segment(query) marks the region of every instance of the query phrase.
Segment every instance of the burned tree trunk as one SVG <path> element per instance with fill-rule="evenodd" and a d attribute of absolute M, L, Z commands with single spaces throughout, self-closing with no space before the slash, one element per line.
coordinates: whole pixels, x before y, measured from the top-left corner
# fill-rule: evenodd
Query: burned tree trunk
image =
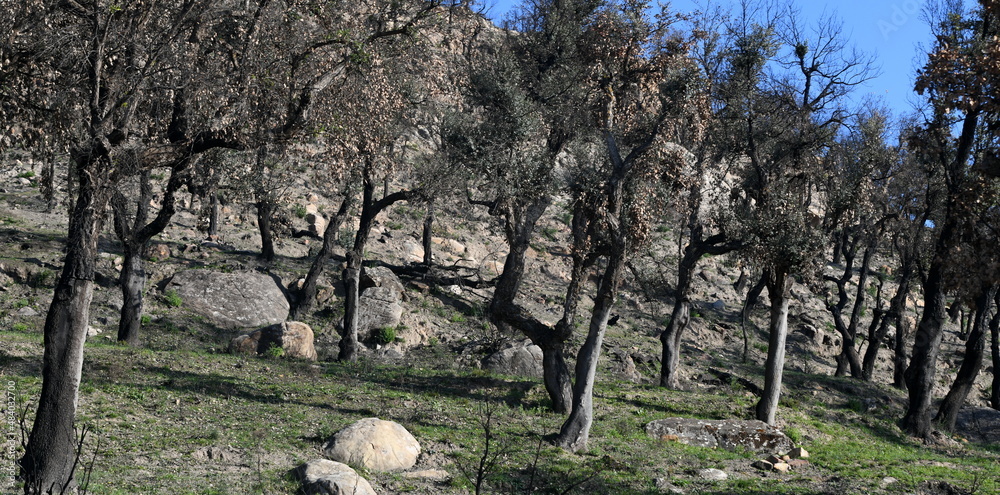
<path fill-rule="evenodd" d="M 962 363 L 954 382 L 941 405 L 934 421 L 940 424 L 946 431 L 953 431 L 959 413 L 979 373 L 983 363 L 986 340 L 986 327 L 992 323 L 987 321 L 990 308 L 997 293 L 997 286 L 983 287 L 980 294 L 976 299 L 976 307 L 972 319 L 972 327 L 967 339 L 965 353 Z"/>

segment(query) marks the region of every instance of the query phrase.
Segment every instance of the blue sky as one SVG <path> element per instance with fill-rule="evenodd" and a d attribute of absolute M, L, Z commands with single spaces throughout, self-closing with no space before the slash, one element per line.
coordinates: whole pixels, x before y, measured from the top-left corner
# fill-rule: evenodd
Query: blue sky
<path fill-rule="evenodd" d="M 843 33 L 851 43 L 864 52 L 873 54 L 882 74 L 855 91 L 854 97 L 856 102 L 868 97 L 882 98 L 896 118 L 910 112 L 918 96 L 912 91 L 916 70 L 925 58 L 922 54 L 932 43 L 930 32 L 922 14 L 926 0 L 841 0 L 836 2 L 808 1 L 794 1 L 807 25 L 812 25 L 832 13 L 843 21 Z M 490 16 L 494 19 L 500 19 L 518 1 L 512 0 L 484 0 L 487 6 L 492 5 Z M 698 6 L 694 0 L 676 0 L 670 3 L 674 11 L 689 12 L 696 10 Z M 714 0 L 716 4 L 725 7 L 736 2 L 732 0 Z"/>

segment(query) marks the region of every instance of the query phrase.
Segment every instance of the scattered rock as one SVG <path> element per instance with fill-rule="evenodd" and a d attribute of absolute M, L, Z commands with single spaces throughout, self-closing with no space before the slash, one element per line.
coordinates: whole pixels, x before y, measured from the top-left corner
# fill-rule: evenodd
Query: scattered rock
<path fill-rule="evenodd" d="M 917 495 L 967 495 L 969 492 L 943 481 L 926 481 L 918 485 Z"/>
<path fill-rule="evenodd" d="M 809 461 L 802 459 L 792 459 L 785 461 L 791 468 L 795 469 L 803 467 L 810 464 Z"/>
<path fill-rule="evenodd" d="M 323 236 L 326 228 L 327 222 L 323 216 L 317 212 L 310 212 L 304 217 L 308 225 L 308 229 L 310 233 L 321 237 Z"/>
<path fill-rule="evenodd" d="M 272 325 L 246 335 L 238 336 L 231 341 L 229 348 L 229 353 L 240 354 L 263 354 L 269 352 L 272 347 L 283 348 L 283 355 L 288 357 L 313 361 L 317 360 L 318 356 L 314 346 L 314 334 L 310 326 L 304 323 L 292 321 Z"/>
<path fill-rule="evenodd" d="M 885 489 L 889 486 L 898 482 L 899 480 L 893 477 L 884 477 L 880 482 L 880 488 Z"/>
<path fill-rule="evenodd" d="M 707 469 L 702 469 L 697 472 L 698 477 L 705 480 L 714 481 L 724 481 L 728 479 L 728 474 L 724 471 L 717 469 L 709 468 Z"/>
<path fill-rule="evenodd" d="M 397 423 L 373 418 L 366 418 L 351 425 L 334 435 L 324 446 L 324 452 L 330 458 L 350 465 L 378 471 L 393 471 L 413 468 L 420 453 L 420 446 L 414 437 L 403 427 Z"/>
<path fill-rule="evenodd" d="M 746 449 L 757 452 L 765 452 L 786 451 L 792 448 L 792 441 L 779 430 L 761 421 L 751 420 L 705 420 L 686 418 L 670 418 L 651 422 L 646 427 L 647 434 L 655 438 L 661 438 L 666 435 L 676 435 L 679 442 L 691 445 L 713 448 L 717 447 L 732 451 Z"/>
<path fill-rule="evenodd" d="M 662 493 L 666 493 L 679 495 L 683 495 L 685 492 L 680 488 L 675 485 L 667 478 L 659 478 L 655 480 L 656 488 Z"/>
<path fill-rule="evenodd" d="M 766 460 L 759 460 L 754 462 L 751 466 L 759 470 L 765 471 L 769 471 L 773 470 L 774 465 Z"/>
<path fill-rule="evenodd" d="M 103 331 L 102 329 L 92 326 L 88 325 L 87 330 L 87 336 L 89 337 L 93 337 L 98 335 L 102 333 Z"/>
<path fill-rule="evenodd" d="M 402 477 L 410 479 L 417 479 L 436 482 L 446 482 L 450 480 L 451 476 L 447 471 L 438 469 L 430 469 L 426 470 L 414 471 L 402 473 Z"/>
<path fill-rule="evenodd" d="M 24 306 L 16 311 L 14 314 L 17 316 L 26 317 L 30 317 L 37 316 L 39 313 L 35 310 L 29 306 Z"/>
<path fill-rule="evenodd" d="M 772 467 L 773 471 L 781 473 L 787 473 L 790 468 L 789 464 L 784 462 L 777 462 L 779 463 L 774 463 Z"/>
<path fill-rule="evenodd" d="M 150 259 L 165 260 L 170 258 L 172 253 L 169 247 L 165 244 L 155 244 L 150 247 L 147 255 Z"/>
<path fill-rule="evenodd" d="M 376 493 L 369 482 L 348 466 L 342 463 L 324 459 L 316 459 L 308 462 L 300 466 L 293 471 L 294 475 L 300 482 L 302 486 L 302 493 L 309 495 L 375 495 Z"/>
<path fill-rule="evenodd" d="M 488 356 L 481 362 L 484 369 L 500 374 L 539 378 L 543 377 L 543 357 L 541 348 L 526 341 L 509 343 L 507 347 Z"/>
<path fill-rule="evenodd" d="M 167 285 L 166 290 L 176 290 L 186 308 L 205 317 L 212 323 L 223 328 L 258 327 L 283 322 L 288 316 L 289 306 L 280 286 L 269 276 L 257 273 L 244 272 L 238 273 L 221 273 L 204 270 L 186 270 L 175 274 Z"/>
<path fill-rule="evenodd" d="M 809 458 L 809 453 L 804 448 L 800 447 L 796 447 L 788 452 L 788 456 L 794 459 L 804 459 Z"/>

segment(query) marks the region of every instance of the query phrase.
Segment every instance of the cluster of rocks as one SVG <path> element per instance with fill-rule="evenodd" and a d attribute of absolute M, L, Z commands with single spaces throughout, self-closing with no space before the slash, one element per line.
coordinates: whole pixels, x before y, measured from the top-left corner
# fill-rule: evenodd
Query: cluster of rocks
<path fill-rule="evenodd" d="M 376 418 L 365 418 L 347 427 L 335 434 L 326 443 L 322 451 L 326 458 L 310 460 L 291 471 L 301 484 L 301 492 L 307 494 L 335 495 L 348 494 L 363 495 L 376 494 L 370 483 L 354 469 L 364 469 L 370 472 L 402 472 L 412 469 L 416 464 L 421 451 L 419 443 L 405 428 L 397 423 Z M 438 470 L 423 470 L 402 473 L 404 477 L 425 479 L 433 481 L 447 481 L 450 476 L 446 472 Z"/>
<path fill-rule="evenodd" d="M 786 473 L 790 470 L 800 468 L 809 464 L 809 460 L 806 460 L 809 456 L 808 452 L 802 447 L 796 447 L 784 454 L 774 454 L 769 456 L 765 459 L 757 460 L 751 466 L 762 471 L 768 471 L 782 473 Z"/>
<path fill-rule="evenodd" d="M 688 418 L 668 418 L 650 422 L 646 427 L 647 435 L 665 441 L 674 441 L 690 445 L 711 448 L 720 448 L 732 451 L 746 450 L 760 453 L 785 452 L 792 450 L 793 446 L 791 439 L 778 429 L 761 421 L 753 420 L 707 420 Z"/>

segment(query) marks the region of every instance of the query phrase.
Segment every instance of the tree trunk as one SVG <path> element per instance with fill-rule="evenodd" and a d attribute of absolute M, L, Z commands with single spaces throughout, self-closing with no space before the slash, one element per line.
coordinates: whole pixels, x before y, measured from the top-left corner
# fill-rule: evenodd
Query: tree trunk
<path fill-rule="evenodd" d="M 266 261 L 272 261 L 275 256 L 272 228 L 271 225 L 272 215 L 275 209 L 274 203 L 265 198 L 261 198 L 256 202 L 258 226 L 262 244 L 260 257 Z"/>
<path fill-rule="evenodd" d="M 991 350 L 993 370 L 993 376 L 991 389 L 990 404 L 993 409 L 1000 410 L 1000 301 L 993 301 L 997 308 L 997 314 L 990 320 L 991 342 Z"/>
<path fill-rule="evenodd" d="M 572 410 L 553 443 L 558 446 L 572 452 L 577 452 L 586 449 L 593 420 L 593 391 L 599 357 L 608 320 L 616 298 L 625 264 L 625 253 L 616 249 L 608 258 L 608 263 L 595 299 L 587 338 L 578 354 L 575 372 L 576 378 L 573 390 Z"/>
<path fill-rule="evenodd" d="M 371 161 L 365 163 L 363 182 L 363 192 L 359 227 L 356 233 L 353 248 L 346 253 L 347 265 L 344 273 L 345 297 L 345 311 L 342 336 L 339 345 L 338 359 L 345 361 L 356 361 L 358 349 L 358 332 L 360 288 L 360 278 L 365 250 L 375 218 L 382 210 L 398 201 L 408 200 L 418 195 L 412 191 L 401 191 L 388 195 L 377 201 L 374 200 L 375 184 L 370 171 Z"/>
<path fill-rule="evenodd" d="M 433 207 L 433 203 L 428 204 L 427 211 L 423 223 L 422 234 L 423 256 L 423 264 L 428 267 L 433 266 L 433 253 L 432 230 L 433 224 L 435 220 Z"/>
<path fill-rule="evenodd" d="M 881 316 L 878 329 L 874 334 L 869 336 L 869 346 L 865 354 L 862 365 L 862 380 L 871 381 L 879 347 L 873 346 L 871 342 L 882 342 L 887 334 L 889 323 L 896 325 L 896 336 L 894 344 L 894 373 L 893 386 L 904 388 L 903 374 L 906 367 L 906 339 L 908 334 L 902 322 L 906 307 L 906 303 L 910 290 L 910 284 L 913 274 L 912 257 L 904 256 L 901 265 L 896 291 L 889 303 L 889 310 Z"/>
<path fill-rule="evenodd" d="M 743 335 L 743 347 L 742 362 L 746 363 L 749 358 L 749 336 L 748 327 L 751 323 L 750 316 L 757 301 L 763 291 L 766 288 L 767 276 L 766 272 L 749 291 L 745 299 L 741 312 L 741 327 Z"/>
<path fill-rule="evenodd" d="M 765 365 L 764 390 L 761 398 L 756 407 L 756 418 L 770 425 L 774 425 L 781 389 L 787 332 L 787 319 L 789 307 L 789 278 L 787 273 L 779 268 L 767 276 L 767 285 L 771 306 L 770 313 L 768 353 Z"/>
<path fill-rule="evenodd" d="M 679 389 L 679 379 L 678 374 L 681 338 L 690 321 L 690 290 L 692 275 L 702 252 L 689 244 L 681 261 L 678 268 L 678 281 L 675 293 L 675 303 L 670 322 L 660 336 L 662 348 L 660 378 L 659 385 L 674 390 Z"/>
<path fill-rule="evenodd" d="M 123 296 L 123 303 L 120 316 L 117 340 L 132 346 L 139 346 L 139 332 L 144 301 L 143 294 L 147 278 L 144 259 L 148 243 L 143 243 L 139 246 L 125 248 L 123 267 L 119 279 Z"/>
<path fill-rule="evenodd" d="M 303 284 L 302 288 L 296 291 L 295 301 L 290 301 L 291 307 L 289 314 L 289 320 L 300 320 L 311 308 L 315 301 L 317 290 L 317 283 L 332 255 L 340 228 L 353 202 L 351 194 L 347 194 L 337 212 L 328 222 L 324 232 L 322 246 L 312 263 Z"/>
<path fill-rule="evenodd" d="M 363 259 L 356 249 L 347 252 L 347 266 L 344 273 L 344 282 L 346 291 L 345 302 L 344 328 L 339 345 L 338 361 L 356 361 L 358 349 L 358 313 L 360 286 L 360 273 Z"/>
<path fill-rule="evenodd" d="M 954 431 L 958 413 L 965 403 L 967 397 L 980 371 L 984 358 L 988 322 L 987 318 L 994 298 L 997 292 L 997 286 L 991 286 L 982 288 L 982 293 L 976 298 L 976 307 L 974 313 L 970 314 L 971 328 L 966 341 L 966 348 L 962 363 L 954 382 L 941 405 L 937 415 L 934 419 L 945 431 Z"/>
<path fill-rule="evenodd" d="M 936 371 L 936 364 L 943 335 L 943 326 L 947 316 L 946 311 L 945 291 L 943 281 L 943 263 L 937 260 L 932 263 L 927 279 L 924 284 L 925 308 L 916 331 L 911 361 L 905 373 L 905 379 L 909 395 L 909 404 L 905 415 L 901 422 L 901 428 L 917 437 L 926 437 L 931 429 L 929 414 Z"/>
<path fill-rule="evenodd" d="M 79 195 L 69 225 L 66 256 L 62 272 L 47 314 L 44 330 L 44 347 L 42 369 L 42 388 L 32 428 L 20 465 L 26 493 L 61 493 L 65 486 L 67 493 L 73 492 L 76 482 L 74 478 L 74 464 L 76 447 L 74 423 L 83 363 L 83 355 L 92 298 L 98 235 L 101 229 L 99 214 L 105 210 L 108 200 L 104 195 L 108 187 L 94 182 L 96 173 L 88 168 L 80 173 Z"/>
<path fill-rule="evenodd" d="M 218 235 L 220 222 L 220 206 L 217 192 L 213 188 L 210 193 L 209 222 L 208 231 L 207 233 L 210 239 L 216 239 Z"/>
<path fill-rule="evenodd" d="M 911 320 L 904 314 L 899 314 L 896 319 L 896 332 L 895 336 L 893 364 L 894 368 L 893 373 L 893 387 L 903 390 L 907 388 L 906 375 L 906 371 L 909 361 L 909 353 L 908 340 L 913 330 Z"/>

